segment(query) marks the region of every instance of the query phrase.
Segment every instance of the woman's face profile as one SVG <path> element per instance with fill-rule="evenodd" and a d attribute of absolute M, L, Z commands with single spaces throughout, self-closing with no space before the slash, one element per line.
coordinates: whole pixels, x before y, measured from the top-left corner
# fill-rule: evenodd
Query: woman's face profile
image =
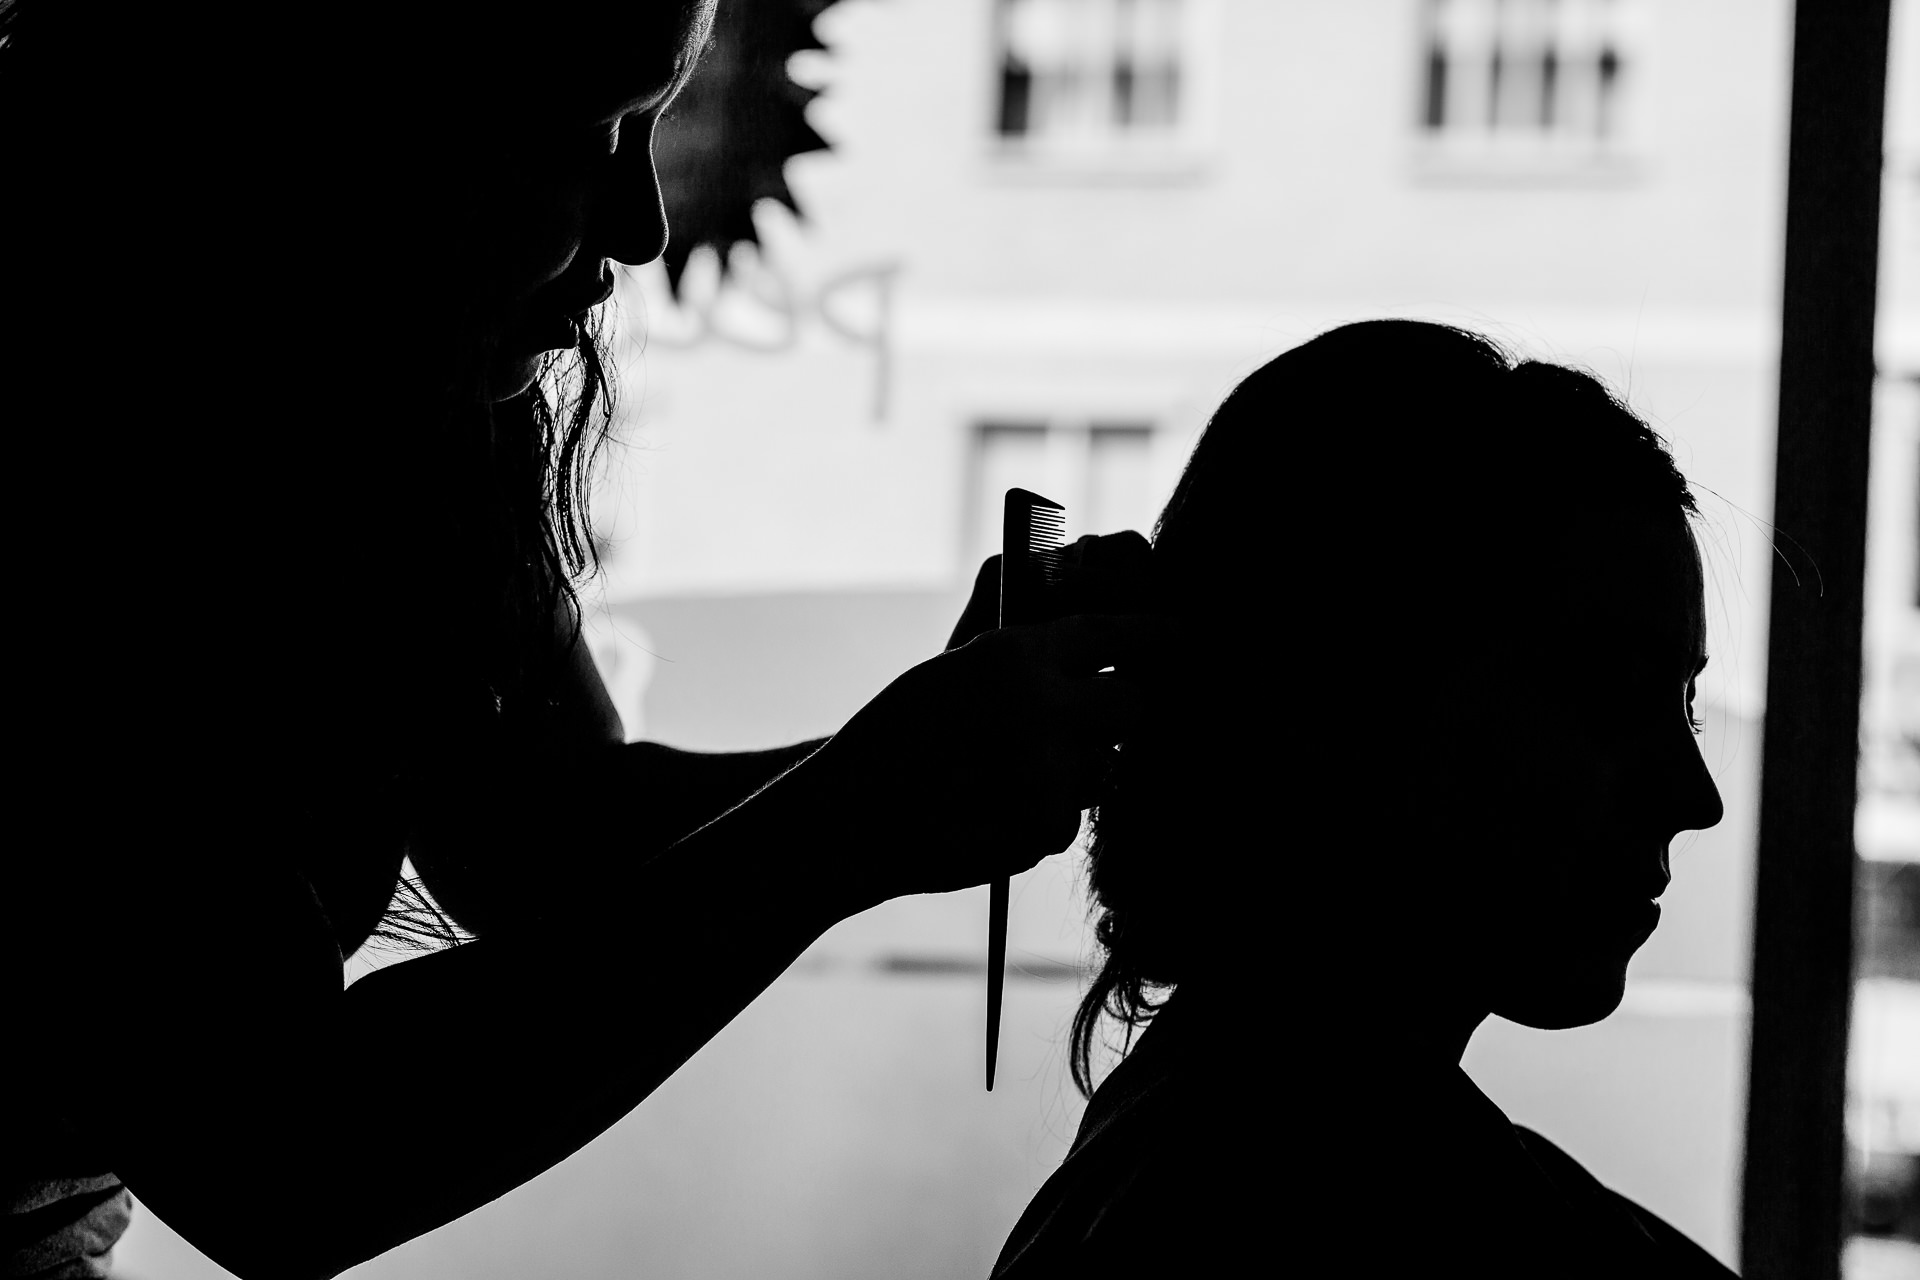
<path fill-rule="evenodd" d="M 666 247 L 667 226 L 651 154 L 652 131 L 671 84 L 657 86 L 624 104 L 609 117 L 555 129 L 534 143 L 541 153 L 537 181 L 504 180 L 497 207 L 506 216 L 501 230 L 499 270 L 491 282 L 498 307 L 490 317 L 498 343 L 497 359 L 490 373 L 489 397 L 498 400 L 518 395 L 530 384 L 543 353 L 575 345 L 575 324 L 611 295 L 614 286 L 607 260 L 638 266 L 655 260 Z"/>
<path fill-rule="evenodd" d="M 667 6 L 573 6 L 584 10 L 606 8 L 605 14 L 579 14 L 542 42 L 557 65 L 533 78 L 524 67 L 505 67 L 474 91 L 498 96 L 484 122 L 452 123 L 464 131 L 458 163 L 472 178 L 442 189 L 436 222 L 456 228 L 453 268 L 474 274 L 470 285 L 478 328 L 496 345 L 485 394 L 493 400 L 509 399 L 528 388 L 545 353 L 576 345 L 575 324 L 613 292 L 608 260 L 635 266 L 653 261 L 663 252 L 669 235 L 651 148 L 654 127 L 690 72 L 697 49 L 687 48 L 690 34 L 702 28 Z"/>
<path fill-rule="evenodd" d="M 1500 767 L 1482 781 L 1483 846 L 1459 851 L 1473 870 L 1461 878 L 1463 936 L 1491 1011 L 1526 1025 L 1553 1028 L 1587 1024 L 1611 1014 L 1623 994 L 1627 963 L 1659 923 L 1658 899 L 1670 880 L 1669 846 L 1679 833 L 1715 826 L 1724 806 L 1700 752 L 1694 717 L 1695 679 L 1706 660 L 1702 571 L 1695 541 L 1681 520 L 1660 521 L 1642 512 L 1595 515 L 1572 535 L 1563 571 L 1547 590 L 1536 628 L 1522 638 L 1518 683 L 1492 702 L 1493 732 L 1506 739 Z"/>

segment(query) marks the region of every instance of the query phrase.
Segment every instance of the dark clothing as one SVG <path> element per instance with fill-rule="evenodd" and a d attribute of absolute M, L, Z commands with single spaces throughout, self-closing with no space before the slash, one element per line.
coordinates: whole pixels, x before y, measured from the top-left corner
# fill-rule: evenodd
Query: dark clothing
<path fill-rule="evenodd" d="M 1201 1135 L 1216 1132 L 1223 1119 L 1195 1106 L 1195 1073 L 1170 1005 L 1093 1095 L 1065 1161 L 1028 1205 L 1009 1237 L 992 1272 L 993 1280 L 1036 1280 L 1041 1277 L 1192 1276 L 1247 1274 L 1245 1265 L 1228 1268 L 1229 1259 L 1272 1252 L 1259 1249 L 1251 1202 L 1240 1213 L 1206 1193 L 1278 1183 L 1277 1150 L 1261 1142 L 1237 1142 L 1232 1171 L 1204 1166 L 1198 1161 L 1227 1154 Z"/>
<path fill-rule="evenodd" d="M 1705 1280 L 1725 1280 L 1734 1273 L 1665 1222 L 1604 1186 L 1550 1140 L 1510 1122 L 1461 1071 L 1422 1087 L 1384 1072 L 1328 1070 L 1319 1081 L 1279 1082 L 1263 1096 L 1232 1075 L 1255 1058 L 1246 1042 L 1218 1039 L 1219 1028 L 1175 997 L 1092 1097 L 1068 1157 L 1023 1212 L 992 1271 L 993 1280 L 1230 1274 L 1386 1276 L 1404 1274 Z M 1383 1141 L 1382 1103 L 1391 1106 L 1395 1141 Z M 1238 1115 L 1233 1109 L 1249 1091 L 1257 1095 Z"/>
<path fill-rule="evenodd" d="M 1597 1222 L 1602 1222 L 1646 1256 L 1652 1269 L 1642 1274 L 1674 1277 L 1679 1280 L 1714 1280 L 1735 1274 L 1700 1246 L 1660 1218 L 1624 1196 L 1604 1186 L 1566 1152 L 1535 1131 L 1514 1124 L 1513 1133 L 1541 1171 L 1571 1202 L 1582 1205 Z"/>
<path fill-rule="evenodd" d="M 4 1224 L 4 1276 L 9 1280 L 85 1280 L 109 1275 L 113 1248 L 130 1223 L 131 1196 L 112 1174 L 91 1177 L 45 1179 L 9 1189 Z"/>
<path fill-rule="evenodd" d="M 0 1276 L 8 1280 L 77 1280 L 108 1275 L 114 1246 L 126 1230 L 131 1216 L 131 1197 L 115 1175 L 90 1169 L 91 1161 L 79 1157 L 50 1127 L 28 1123 L 15 1115 L 0 1138 L 0 1195 L 4 1195 L 5 1216 L 0 1219 Z"/>
<path fill-rule="evenodd" d="M 4 1198 L 4 1217 L 0 1217 L 0 1276 L 8 1280 L 66 1280 L 107 1276 L 114 1246 L 129 1225 L 132 1199 L 117 1177 L 105 1171 L 111 1164 L 105 1153 L 92 1148 L 51 1115 L 49 1107 L 39 1101 L 27 1075 L 23 1077 L 0 1124 L 0 1197 Z M 102 1107 L 109 1110 L 120 1105 L 117 1098 L 102 1099 Z M 85 1023 L 85 1013 L 76 1010 L 76 1026 Z"/>

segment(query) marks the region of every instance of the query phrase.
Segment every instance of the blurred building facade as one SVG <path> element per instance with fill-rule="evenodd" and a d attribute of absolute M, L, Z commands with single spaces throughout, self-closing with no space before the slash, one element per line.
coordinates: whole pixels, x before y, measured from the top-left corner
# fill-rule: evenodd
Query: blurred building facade
<path fill-rule="evenodd" d="M 1761 0 L 839 0 L 817 23 L 830 52 L 796 58 L 795 77 L 825 88 L 810 117 L 834 147 L 789 167 L 805 221 L 763 205 L 761 254 L 742 250 L 727 281 L 696 256 L 675 300 L 655 267 L 621 285 L 627 408 L 602 507 L 607 571 L 593 643 L 632 736 L 709 749 L 756 747 L 830 733 L 897 673 L 939 650 L 996 531 L 999 493 L 1018 483 L 1065 502 L 1072 534 L 1148 528 L 1213 405 L 1265 359 L 1337 323 L 1387 314 L 1450 321 L 1599 374 L 1661 430 L 1702 497 L 1713 661 L 1703 682 L 1704 750 L 1728 805 L 1722 825 L 1677 841 L 1665 923 L 1635 962 L 1627 1005 L 1599 1027 L 1547 1034 L 1490 1021 L 1466 1064 L 1495 1100 L 1731 1263 L 1736 1247 L 1750 887 L 1764 667 L 1791 4 Z M 636 1115 L 557 1171 L 366 1269 L 415 1276 L 525 1274 L 567 1249 L 575 1275 L 983 1276 L 1019 1209 L 1062 1155 L 1080 1114 L 1062 1050 L 1088 940 L 1071 853 L 1018 881 L 1000 1087 L 980 1091 L 985 892 L 895 902 L 840 926 Z M 1878 528 L 1868 679 L 1909 692 L 1868 715 L 1877 807 L 1862 822 L 1862 852 L 1883 869 L 1920 858 L 1914 756 L 1920 628 L 1914 480 L 1920 461 L 1920 109 L 1914 4 L 1901 0 L 1882 297 Z M 1355 439 L 1347 486 L 1364 521 L 1368 441 Z M 1550 493 L 1516 509 L 1517 524 L 1553 519 Z M 1367 830 L 1356 820 L 1351 855 L 1364 867 Z M 1396 768 L 1383 725 L 1382 788 Z"/>
<path fill-rule="evenodd" d="M 697 261 L 676 305 L 656 272 L 639 273 L 628 301 L 646 352 L 637 365 L 629 466 L 608 498 L 613 529 L 604 653 L 644 646 L 627 704 L 637 732 L 694 745 L 751 746 L 832 729 L 898 670 L 937 649 L 997 528 L 998 494 L 1018 483 L 1065 502 L 1072 533 L 1149 528 L 1211 407 L 1264 359 L 1336 323 L 1385 314 L 1449 320 L 1601 375 L 1664 433 L 1703 500 L 1712 628 L 1704 748 L 1728 803 L 1722 826 L 1678 841 L 1665 924 L 1636 961 L 1627 1006 L 1601 1027 L 1548 1035 L 1493 1021 L 1476 1039 L 1468 1066 L 1498 1101 L 1732 1261 L 1735 1237 L 1751 869 L 1764 664 L 1791 5 L 1762 0 L 844 0 L 819 22 L 831 53 L 796 62 L 796 75 L 825 89 L 812 118 L 835 149 L 791 166 L 805 222 L 768 207 L 761 255 L 742 256 L 724 287 Z M 1884 473 L 1912 472 L 1920 353 L 1920 225 L 1914 128 L 1893 123 L 1881 330 Z M 822 955 L 977 955 L 982 904 L 953 898 L 892 906 L 823 940 Z M 1035 873 L 1016 919 L 1015 955 L 1062 967 L 1085 955 L 1071 859 Z M 1869 660 L 1876 688 L 1915 677 L 1915 614 L 1880 566 Z M 1877 868 L 1920 856 L 1911 801 L 1881 789 L 1862 812 L 1862 849 Z M 1913 767 L 1884 696 L 1868 708 L 1874 769 Z M 1881 477 L 1876 518 L 1913 524 L 1913 487 Z M 1366 440 L 1355 440 L 1351 487 L 1355 519 L 1366 519 Z M 1914 66 L 1912 6 L 1901 6 L 1905 65 Z M 1517 520 L 1553 519 L 1544 493 Z M 969 1054 L 969 1024 L 938 1052 Z"/>
<path fill-rule="evenodd" d="M 1745 1045 L 1744 998 L 1764 646 L 1790 6 L 1777 0 L 1579 0 L 1532 4 L 1476 0 L 845 0 L 819 23 L 831 53 L 796 64 L 796 75 L 826 89 L 812 116 L 835 149 L 791 166 L 804 223 L 768 207 L 762 256 L 743 256 L 725 288 L 697 261 L 676 307 L 653 271 L 635 280 L 635 328 L 644 330 L 625 492 L 615 495 L 609 601 L 650 675 L 630 714 L 645 735 L 724 748 L 830 731 L 896 672 L 936 650 L 996 529 L 999 494 L 1018 483 L 1066 503 L 1072 533 L 1148 528 L 1213 405 L 1263 360 L 1336 323 L 1385 314 L 1449 320 L 1601 374 L 1667 435 L 1684 470 L 1704 487 L 1716 628 L 1706 748 L 1729 804 L 1725 824 L 1679 842 L 1665 925 L 1637 962 L 1630 1005 L 1602 1028 L 1556 1036 L 1493 1023 L 1477 1038 L 1469 1066 L 1496 1099 L 1732 1260 Z M 959 896 L 884 909 L 822 941 L 822 954 L 976 956 L 982 944 L 982 904 Z M 1060 965 L 1082 958 L 1085 941 L 1070 859 L 1021 894 L 1013 952 Z M 962 1019 L 931 1053 L 973 1061 L 978 1016 Z M 1355 440 L 1350 486 L 1355 519 L 1366 519 L 1366 440 Z M 1057 1034 L 1075 990 L 1064 983 L 1050 995 Z M 1521 521 L 1553 517 L 1545 494 Z"/>

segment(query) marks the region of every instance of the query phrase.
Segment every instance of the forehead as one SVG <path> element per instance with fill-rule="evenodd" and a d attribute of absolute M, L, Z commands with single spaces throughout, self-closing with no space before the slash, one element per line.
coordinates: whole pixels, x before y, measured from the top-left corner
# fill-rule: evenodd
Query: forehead
<path fill-rule="evenodd" d="M 1594 656 L 1682 665 L 1689 669 L 1705 654 L 1704 582 L 1698 549 L 1688 525 L 1678 517 L 1660 518 L 1639 512 L 1607 512 L 1580 521 L 1568 540 L 1566 554 L 1548 587 L 1549 609 L 1579 647 L 1599 649 Z"/>
<path fill-rule="evenodd" d="M 549 0 L 543 4 L 475 11 L 504 15 L 482 25 L 469 16 L 462 25 L 446 27 L 441 50 L 450 94 L 515 120 L 602 121 L 641 107 L 692 68 L 708 35 L 714 10 L 713 0 Z"/>

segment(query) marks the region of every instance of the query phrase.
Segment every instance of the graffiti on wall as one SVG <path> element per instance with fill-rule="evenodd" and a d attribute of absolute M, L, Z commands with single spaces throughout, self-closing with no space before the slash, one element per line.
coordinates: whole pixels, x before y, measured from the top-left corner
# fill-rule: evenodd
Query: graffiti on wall
<path fill-rule="evenodd" d="M 843 342 L 869 351 L 872 359 L 872 421 L 885 423 L 890 402 L 894 351 L 894 289 L 902 264 L 896 261 L 882 261 L 845 268 L 806 288 L 777 264 L 760 259 L 742 271 L 736 262 L 724 284 L 706 290 L 685 290 L 677 300 L 661 303 L 649 318 L 647 342 L 662 349 L 687 349 L 716 344 L 758 354 L 776 355 L 794 350 L 808 326 L 814 326 Z"/>

